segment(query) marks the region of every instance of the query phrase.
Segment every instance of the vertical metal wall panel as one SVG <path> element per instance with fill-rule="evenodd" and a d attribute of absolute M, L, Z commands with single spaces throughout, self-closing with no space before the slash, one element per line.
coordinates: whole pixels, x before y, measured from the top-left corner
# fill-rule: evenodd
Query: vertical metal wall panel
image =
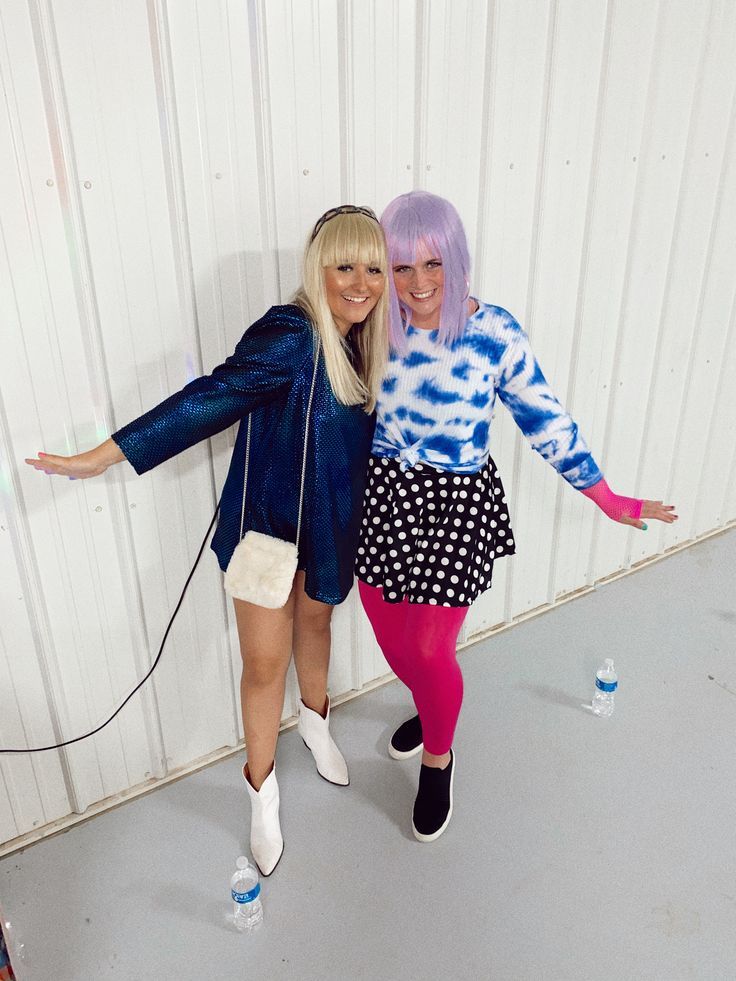
<path fill-rule="evenodd" d="M 0 579 L 6 601 L 3 605 L 3 619 L 0 628 L 0 656 L 2 713 L 0 727 L 4 745 L 22 746 L 54 741 L 54 730 L 49 716 L 43 667 L 37 656 L 39 637 L 29 605 L 30 592 L 13 559 L 14 516 L 2 507 L 0 514 L 1 536 L 11 541 L 0 548 Z M 0 841 L 7 841 L 35 827 L 39 827 L 68 813 L 69 805 L 62 769 L 57 758 L 44 753 L 31 756 L 20 755 L 2 759 L 0 766 Z"/>
<path fill-rule="evenodd" d="M 415 186 L 414 131 L 416 64 L 416 49 L 414 38 L 417 12 L 415 0 L 399 3 L 394 0 L 376 0 L 371 3 L 341 3 L 337 6 L 344 19 L 342 25 L 343 36 L 340 85 L 345 94 L 342 139 L 342 153 L 345 163 L 341 181 L 342 200 L 349 203 L 367 204 L 379 212 L 396 194 L 408 192 Z"/>
<path fill-rule="evenodd" d="M 688 343 L 690 356 L 681 390 L 665 392 L 667 421 L 652 420 L 652 433 L 663 430 L 668 476 L 667 497 L 690 504 L 670 535 L 658 537 L 657 552 L 671 543 L 684 541 L 722 523 L 720 488 L 727 486 L 736 438 L 733 422 L 733 411 L 719 404 L 724 388 L 733 393 L 733 362 L 728 358 L 733 341 L 733 317 L 736 298 L 736 237 L 733 232 L 736 215 L 736 93 L 734 87 L 734 59 L 736 7 L 726 2 L 716 5 L 709 31 L 711 48 L 704 66 L 703 84 L 695 117 L 696 130 L 690 143 L 687 226 L 678 237 L 679 249 L 688 249 L 673 279 L 673 298 L 662 326 L 672 331 L 677 324 L 679 336 L 666 339 L 662 347 L 666 355 Z M 698 523 L 702 503 L 711 509 L 705 523 Z M 683 315 L 689 315 L 689 329 L 683 330 Z M 676 373 L 677 365 L 670 364 L 670 378 Z M 718 463 L 716 471 L 709 470 L 712 460 Z M 717 451 L 712 439 L 720 436 Z"/>
<path fill-rule="evenodd" d="M 89 330 L 86 339 L 103 360 L 98 369 L 106 371 L 116 424 L 120 424 L 182 386 L 192 371 L 185 354 L 191 350 L 175 265 L 181 258 L 172 245 L 165 171 L 166 159 L 160 133 L 147 8 L 141 4 L 125 11 L 90 4 L 80 27 L 73 8 L 55 7 L 60 62 L 74 154 L 82 189 L 84 239 L 91 275 Z M 104 595 L 118 598 L 114 613 L 130 630 L 139 678 L 152 661 L 214 505 L 208 447 L 202 445 L 163 469 L 158 480 L 147 477 L 140 484 L 125 467 L 126 492 L 121 508 L 114 510 L 111 541 L 128 539 L 124 588 L 104 588 Z M 150 687 L 157 700 L 151 759 L 127 756 L 143 770 L 139 779 L 164 773 L 237 738 L 236 718 L 223 711 L 218 666 L 224 654 L 222 600 L 201 586 L 186 606 L 170 634 L 169 649 Z M 87 484 L 84 493 L 94 495 L 97 485 Z M 110 545 L 99 554 L 113 554 Z"/>
<path fill-rule="evenodd" d="M 24 519 L 26 510 L 43 497 L 41 486 L 28 484 L 31 500 L 27 499 L 13 448 L 13 437 L 18 430 L 21 438 L 39 440 L 38 418 L 28 405 L 27 393 L 33 389 L 25 349 L 9 339 L 21 338 L 21 323 L 28 321 L 44 324 L 44 289 L 34 274 L 34 250 L 37 246 L 37 223 L 29 218 L 42 203 L 28 200 L 35 177 L 39 187 L 44 169 L 49 180 L 50 153 L 43 123 L 43 102 L 35 65 L 31 25 L 26 10 L 7 11 L 0 22 L 0 69 L 4 97 L 0 121 L 0 170 L 4 192 L 0 202 L 2 229 L 0 260 L 0 328 L 5 356 L 0 360 L 0 447 L 2 503 L 0 510 L 0 576 L 3 598 L 0 634 L 2 657 L 0 724 L 6 744 L 25 746 L 28 740 L 53 740 L 54 728 L 48 703 L 45 666 L 40 646 L 38 619 L 31 605 L 31 579 L 35 571 L 22 561 L 28 555 L 28 530 Z M 58 758 L 17 756 L 0 760 L 3 841 L 68 812 L 69 806 L 62 770 Z M 10 73 L 10 50 L 24 58 L 20 75 Z M 26 101 L 20 105 L 18 91 L 26 90 Z M 32 143 L 35 132 L 43 137 Z M 30 124 L 27 133 L 22 123 Z"/>
<path fill-rule="evenodd" d="M 263 34 L 261 71 L 268 89 L 266 110 L 271 141 L 268 149 L 273 176 L 276 241 L 279 269 L 278 289 L 284 300 L 299 283 L 299 266 L 308 231 L 318 216 L 335 203 L 340 187 L 340 91 L 338 63 L 337 9 L 335 4 L 316 1 L 296 3 L 286 0 L 255 0 L 259 27 Z"/>
<path fill-rule="evenodd" d="M 657 370 L 657 334 L 669 281 L 670 256 L 677 227 L 677 213 L 692 105 L 698 83 L 710 6 L 678 0 L 660 6 L 656 42 L 654 47 L 644 135 L 639 162 L 634 212 L 631 223 L 615 375 L 613 380 L 605 448 L 605 465 L 613 487 L 632 484 L 647 428 L 648 395 Z M 611 523 L 600 524 L 594 569 L 596 579 L 612 569 L 629 565 L 636 531 L 621 535 L 621 530 Z"/>
<path fill-rule="evenodd" d="M 108 706 L 119 661 L 106 657 L 115 650 L 114 631 L 105 631 L 110 649 L 99 643 L 106 621 L 94 599 L 97 569 L 85 523 L 89 520 L 81 488 L 37 479 L 22 463 L 23 456 L 48 442 L 69 453 L 76 449 L 75 423 L 84 414 L 87 435 L 95 399 L 84 376 L 85 355 L 73 328 L 78 314 L 78 290 L 68 260 L 67 246 L 70 234 L 69 188 L 57 131 L 48 121 L 52 115 L 45 28 L 41 24 L 45 12 L 33 7 L 3 18 L 5 115 L 8 127 L 6 146 L 15 152 L 15 166 L 4 169 L 3 187 L 15 186 L 2 203 L 4 296 L 8 298 L 8 316 L 3 318 L 14 339 L 2 361 L 3 445 L 3 480 L 8 493 L 7 517 L 10 531 L 2 548 L 11 548 L 20 589 L 17 599 L 27 604 L 30 630 L 4 637 L 5 649 L 13 652 L 14 674 L 25 674 L 25 684 L 14 687 L 23 710 L 23 729 L 11 745 L 35 745 L 56 741 L 74 725 L 89 727 Z M 100 743 L 74 747 L 65 753 L 29 757 L 35 773 L 43 773 L 43 821 L 35 814 L 31 825 L 38 825 L 130 785 L 138 775 L 125 765 L 120 734 L 128 729 L 134 747 L 142 709 L 140 704 L 120 728 L 113 725 Z M 66 797 L 62 804 L 58 794 L 50 807 L 44 797 L 60 783 Z M 13 618 L 2 616 L 3 632 L 13 624 Z M 94 688 L 89 685 L 89 671 L 96 674 Z M 29 662 L 37 661 L 37 677 Z"/>
<path fill-rule="evenodd" d="M 462 214 L 469 242 L 474 244 L 479 224 L 479 201 L 484 127 L 477 124 L 482 118 L 488 63 L 485 56 L 487 21 L 490 10 L 486 0 L 471 0 L 459 5 L 449 0 L 426 0 L 426 54 L 421 67 L 422 86 L 418 96 L 418 113 L 423 130 L 419 135 L 419 178 L 424 189 L 450 198 Z"/>
<path fill-rule="evenodd" d="M 546 377 L 562 402 L 577 416 L 577 407 L 566 398 L 575 338 L 575 317 L 593 141 L 598 100 L 606 9 L 604 3 L 561 3 L 550 25 L 548 69 L 537 188 L 525 326 Z M 512 606 L 514 614 L 539 607 L 552 600 L 549 578 L 560 530 L 555 515 L 555 503 L 560 492 L 558 476 L 545 462 L 517 440 L 518 474 L 512 504 L 515 532 L 521 544 L 511 571 L 513 577 Z"/>
<path fill-rule="evenodd" d="M 0 577 L 0 743 L 5 746 L 51 743 L 98 725 L 145 672 L 154 656 L 223 485 L 235 432 L 229 430 L 139 478 L 124 464 L 97 481 L 69 483 L 34 474 L 21 461 L 39 448 L 71 453 L 86 448 L 227 357 L 248 325 L 294 290 L 307 231 L 322 210 L 348 200 L 382 209 L 395 194 L 422 187 L 452 198 L 464 217 L 473 255 L 472 292 L 509 310 L 524 325 L 555 392 L 569 406 L 614 489 L 671 498 L 680 506 L 681 523 L 643 535 L 614 526 L 534 456 L 502 405 L 495 414 L 492 450 L 507 489 L 519 554 L 497 566 L 493 589 L 472 607 L 463 635 L 466 640 L 736 519 L 736 246 L 732 232 L 736 216 L 736 8 L 727 0 L 462 0 L 371 0 L 214 0 L 137 0 L 127 6 L 88 0 L 0 0 L 0 174 L 0 306 L 5 356 L 0 362 Z M 56 822 L 235 747 L 242 736 L 238 699 L 240 659 L 233 616 L 213 557 L 205 554 L 153 679 L 104 732 L 61 753 L 0 757 L 0 842 L 23 842 Z M 333 617 L 332 695 L 359 689 L 389 672 L 354 591 Z M 296 712 L 299 691 L 291 668 L 284 717 Z"/>
<path fill-rule="evenodd" d="M 642 137 L 646 114 L 648 83 L 656 38 L 657 4 L 641 4 L 636 0 L 616 0 L 608 5 L 598 93 L 598 111 L 586 206 L 586 224 L 580 256 L 580 277 L 575 315 L 576 338 L 572 354 L 574 364 L 566 398 L 593 453 L 614 486 L 633 493 L 631 468 L 618 475 L 610 472 L 606 439 L 609 401 L 612 388 L 625 285 L 629 231 L 633 213 Z M 550 571 L 550 585 L 556 598 L 595 581 L 593 562 L 598 529 L 607 520 L 596 507 L 559 481 L 557 491 L 560 525 Z M 628 467 L 632 468 L 636 459 L 632 452 Z"/>
<path fill-rule="evenodd" d="M 702 316 L 702 303 L 712 256 L 712 245 L 717 227 L 722 186 L 722 169 L 730 139 L 729 125 L 736 89 L 736 5 L 717 3 L 710 8 L 710 18 L 701 49 L 697 81 L 686 129 L 686 142 L 672 244 L 668 258 L 667 283 L 655 337 L 656 365 L 644 413 L 645 425 L 634 489 L 649 497 L 662 498 L 666 493 L 678 502 L 684 500 L 672 478 L 674 461 L 681 451 L 680 429 L 701 337 L 700 356 L 715 344 L 717 350 L 722 344 Z M 672 536 L 655 527 L 656 535 L 634 537 L 631 553 L 633 563 L 661 551 Z M 701 387 L 697 415 L 708 417 L 706 391 Z M 723 319 L 719 320 L 719 333 L 723 333 Z"/>
<path fill-rule="evenodd" d="M 500 2 L 489 8 L 490 25 L 487 36 L 491 51 L 486 84 L 486 152 L 481 173 L 480 226 L 474 261 L 473 290 L 480 297 L 505 308 L 524 325 L 528 325 L 531 258 L 541 137 L 545 115 L 549 41 L 554 22 L 554 6 L 547 3 L 540 6 L 535 0 L 523 0 L 519 3 Z M 494 414 L 492 452 L 501 474 L 511 510 L 519 553 L 536 547 L 519 524 L 516 492 L 518 488 L 517 453 L 519 449 L 519 433 L 506 410 L 499 404 Z M 494 568 L 494 587 L 471 607 L 465 633 L 472 634 L 513 618 L 512 600 L 513 566 L 505 560 Z"/>
<path fill-rule="evenodd" d="M 736 352 L 736 284 L 733 271 L 736 267 L 736 236 L 732 233 L 736 223 L 736 98 L 732 103 L 728 137 L 723 160 L 712 164 L 719 167 L 721 181 L 712 242 L 711 259 L 703 286 L 701 309 L 697 324 L 692 374 L 681 409 L 681 422 L 678 449 L 675 455 L 672 483 L 673 492 L 691 505 L 673 530 L 675 541 L 686 541 L 722 524 L 734 510 L 732 506 L 724 506 L 726 488 L 735 486 L 733 468 L 736 451 Z"/>

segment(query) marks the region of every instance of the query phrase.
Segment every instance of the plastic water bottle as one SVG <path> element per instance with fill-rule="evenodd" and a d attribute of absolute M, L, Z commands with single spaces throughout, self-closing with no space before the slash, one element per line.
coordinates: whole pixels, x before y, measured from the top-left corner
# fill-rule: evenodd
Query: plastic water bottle
<path fill-rule="evenodd" d="M 612 659 L 605 659 L 604 665 L 596 672 L 596 690 L 591 705 L 592 710 L 597 716 L 608 717 L 614 712 L 614 695 L 618 685 L 618 680 Z"/>
<path fill-rule="evenodd" d="M 17 972 L 24 972 L 29 967 L 24 944 L 19 940 L 16 930 L 9 920 L 7 920 L 0 908 L 0 978 L 16 978 L 25 978 L 26 974 Z"/>
<path fill-rule="evenodd" d="M 237 929 L 242 932 L 250 932 L 260 926 L 263 920 L 263 910 L 260 895 L 260 886 L 258 872 L 245 856 L 240 856 L 236 861 L 237 868 L 231 879 L 231 893 L 234 904 L 234 922 Z"/>

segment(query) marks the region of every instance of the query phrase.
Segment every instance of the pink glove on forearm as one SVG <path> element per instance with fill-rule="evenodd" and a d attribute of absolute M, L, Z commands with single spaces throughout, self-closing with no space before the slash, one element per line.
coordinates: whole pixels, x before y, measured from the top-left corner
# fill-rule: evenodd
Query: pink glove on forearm
<path fill-rule="evenodd" d="M 581 490 L 582 494 L 592 500 L 610 518 L 615 521 L 619 521 L 623 517 L 628 517 L 638 520 L 641 515 L 643 500 L 619 495 L 611 490 L 605 479 L 601 478 L 598 482 L 585 489 Z"/>

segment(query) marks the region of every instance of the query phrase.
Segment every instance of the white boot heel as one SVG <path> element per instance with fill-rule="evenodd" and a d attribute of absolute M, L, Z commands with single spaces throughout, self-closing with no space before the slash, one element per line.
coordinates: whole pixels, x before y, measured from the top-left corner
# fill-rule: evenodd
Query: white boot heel
<path fill-rule="evenodd" d="M 323 778 L 332 783 L 343 786 L 349 785 L 349 777 L 346 761 L 329 733 L 330 700 L 328 695 L 326 719 L 309 708 L 300 700 L 298 723 L 298 731 L 307 747 L 313 754 L 318 771 Z"/>
<path fill-rule="evenodd" d="M 242 772 L 251 801 L 251 817 L 250 846 L 252 854 L 263 876 L 269 876 L 280 860 L 284 846 L 279 819 L 279 790 L 276 778 L 275 765 L 257 792 L 246 776 L 244 767 Z"/>

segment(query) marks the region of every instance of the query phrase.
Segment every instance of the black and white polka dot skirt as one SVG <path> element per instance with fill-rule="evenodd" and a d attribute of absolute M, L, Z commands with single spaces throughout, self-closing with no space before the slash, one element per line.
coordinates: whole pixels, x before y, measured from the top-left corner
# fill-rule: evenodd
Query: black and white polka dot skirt
<path fill-rule="evenodd" d="M 494 462 L 490 458 L 482 470 L 474 474 L 461 474 L 437 470 L 424 463 L 402 472 L 397 459 L 371 455 L 369 463 L 369 476 L 365 494 L 356 569 L 357 578 L 369 585 L 382 587 L 384 601 L 423 603 L 450 607 L 469 606 L 477 596 L 490 588 L 495 559 L 516 552 L 503 487 Z"/>

